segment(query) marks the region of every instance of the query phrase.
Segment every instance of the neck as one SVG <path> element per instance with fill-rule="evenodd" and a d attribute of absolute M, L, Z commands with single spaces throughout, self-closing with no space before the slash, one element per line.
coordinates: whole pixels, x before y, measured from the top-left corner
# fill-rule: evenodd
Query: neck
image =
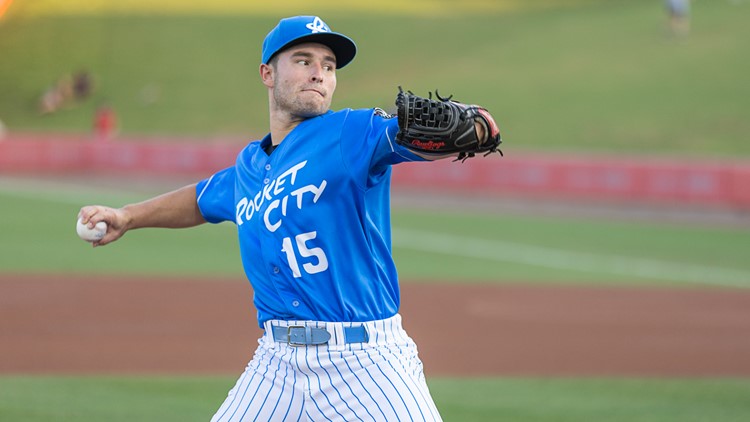
<path fill-rule="evenodd" d="M 292 130 L 300 123 L 305 120 L 305 118 L 294 116 L 276 109 L 272 109 L 270 112 L 270 130 L 272 142 L 273 145 L 279 145 Z"/>

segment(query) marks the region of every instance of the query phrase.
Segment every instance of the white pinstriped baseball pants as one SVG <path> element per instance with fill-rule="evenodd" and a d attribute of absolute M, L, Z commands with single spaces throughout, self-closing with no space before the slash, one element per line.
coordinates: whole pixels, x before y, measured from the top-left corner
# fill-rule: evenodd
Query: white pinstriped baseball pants
<path fill-rule="evenodd" d="M 402 328 L 400 314 L 388 319 L 361 323 L 333 323 L 302 321 L 268 321 L 265 326 L 265 335 L 259 339 L 259 345 L 252 360 L 213 418 L 211 422 L 273 421 L 442 421 L 428 390 L 415 344 Z M 294 347 L 284 343 L 275 342 L 271 336 L 270 324 L 285 326 L 294 325 L 305 325 L 327 329 L 332 338 L 327 345 Z M 343 339 L 343 326 L 365 325 L 369 335 L 368 343 L 343 344 L 335 339 Z"/>

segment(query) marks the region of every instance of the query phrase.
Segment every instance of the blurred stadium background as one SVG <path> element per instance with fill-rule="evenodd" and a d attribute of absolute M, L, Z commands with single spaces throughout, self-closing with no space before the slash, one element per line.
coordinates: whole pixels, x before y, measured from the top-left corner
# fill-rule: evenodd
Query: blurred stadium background
<path fill-rule="evenodd" d="M 673 34 L 663 2 L 658 0 L 436 0 L 361 2 L 339 1 L 218 1 L 0 0 L 0 281 L 14 275 L 236 276 L 241 271 L 230 227 L 200 228 L 188 233 L 134 233 L 130 243 L 97 251 L 96 263 L 72 234 L 72 219 L 80 206 L 93 201 L 116 205 L 138 200 L 203 176 L 232 162 L 233 155 L 248 141 L 266 134 L 268 98 L 257 78 L 261 40 L 283 15 L 316 14 L 358 43 L 358 58 L 340 73 L 333 108 L 377 106 L 391 111 L 398 85 L 421 94 L 434 90 L 486 106 L 497 117 L 505 143 L 505 157 L 397 169 L 394 173 L 394 249 L 405 284 L 427 284 L 431 279 L 488 285 L 664 286 L 678 288 L 732 289 L 744 296 L 750 283 L 750 219 L 750 83 L 750 2 L 743 0 L 692 0 L 689 33 Z M 447 420 L 581 421 L 601 419 L 631 421 L 748 420 L 748 374 L 695 379 L 571 378 L 438 378 L 430 383 Z M 59 377 L 0 372 L 0 420 L 205 420 L 227 389 L 228 377 Z M 434 240 L 428 248 L 413 241 L 432 233 L 452 244 L 468 239 L 485 246 L 489 253 L 449 257 Z M 0 358 L 13 327 L 8 304 L 0 301 L 6 312 L 0 326 Z M 100 405 L 82 398 L 99 394 Z"/>

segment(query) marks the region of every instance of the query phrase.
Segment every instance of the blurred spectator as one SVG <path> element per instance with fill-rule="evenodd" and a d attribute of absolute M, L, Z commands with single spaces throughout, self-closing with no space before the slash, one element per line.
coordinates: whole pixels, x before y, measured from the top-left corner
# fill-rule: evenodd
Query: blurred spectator
<path fill-rule="evenodd" d="M 70 102 L 73 98 L 74 93 L 73 78 L 70 74 L 63 74 L 59 79 L 57 83 L 57 87 L 63 100 L 63 105 Z"/>
<path fill-rule="evenodd" d="M 687 36 L 690 30 L 690 0 L 666 0 L 666 6 L 669 22 L 669 27 L 671 34 L 680 37 Z"/>
<path fill-rule="evenodd" d="M 92 91 L 92 79 L 90 73 L 84 70 L 81 70 L 74 75 L 73 80 L 73 93 L 76 101 L 82 101 L 88 98 Z"/>
<path fill-rule="evenodd" d="M 72 94 L 72 81 L 71 77 L 61 76 L 55 84 L 47 88 L 42 95 L 39 101 L 39 112 L 42 114 L 50 114 L 55 112 L 62 108 L 67 99 L 69 99 Z"/>
<path fill-rule="evenodd" d="M 103 142 L 108 141 L 114 138 L 117 132 L 117 117 L 114 109 L 108 104 L 104 103 L 98 107 L 95 113 L 93 129 L 94 131 L 94 137 L 96 141 Z"/>
<path fill-rule="evenodd" d="M 89 97 L 92 91 L 92 80 L 90 74 L 85 71 L 79 71 L 75 75 L 65 74 L 59 78 L 56 84 L 46 89 L 40 98 L 38 106 L 40 114 L 50 114 L 55 112 L 64 107 L 69 106 L 76 102 L 82 101 Z"/>
<path fill-rule="evenodd" d="M 39 100 L 38 108 L 40 114 L 50 114 L 59 110 L 63 105 L 65 99 L 62 91 L 58 85 L 53 85 L 45 90 Z"/>

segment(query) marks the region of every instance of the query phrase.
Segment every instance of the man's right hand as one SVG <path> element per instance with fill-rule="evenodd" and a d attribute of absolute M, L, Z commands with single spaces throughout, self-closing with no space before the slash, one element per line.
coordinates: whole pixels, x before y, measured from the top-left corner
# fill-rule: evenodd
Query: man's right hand
<path fill-rule="evenodd" d="M 123 236 L 128 229 L 128 224 L 129 220 L 127 211 L 124 209 L 117 209 L 105 206 L 97 205 L 83 206 L 77 215 L 81 219 L 83 224 L 87 225 L 89 228 L 93 228 L 98 222 L 104 221 L 108 225 L 107 232 L 103 238 L 93 243 L 93 247 L 102 246 L 111 243 Z"/>

